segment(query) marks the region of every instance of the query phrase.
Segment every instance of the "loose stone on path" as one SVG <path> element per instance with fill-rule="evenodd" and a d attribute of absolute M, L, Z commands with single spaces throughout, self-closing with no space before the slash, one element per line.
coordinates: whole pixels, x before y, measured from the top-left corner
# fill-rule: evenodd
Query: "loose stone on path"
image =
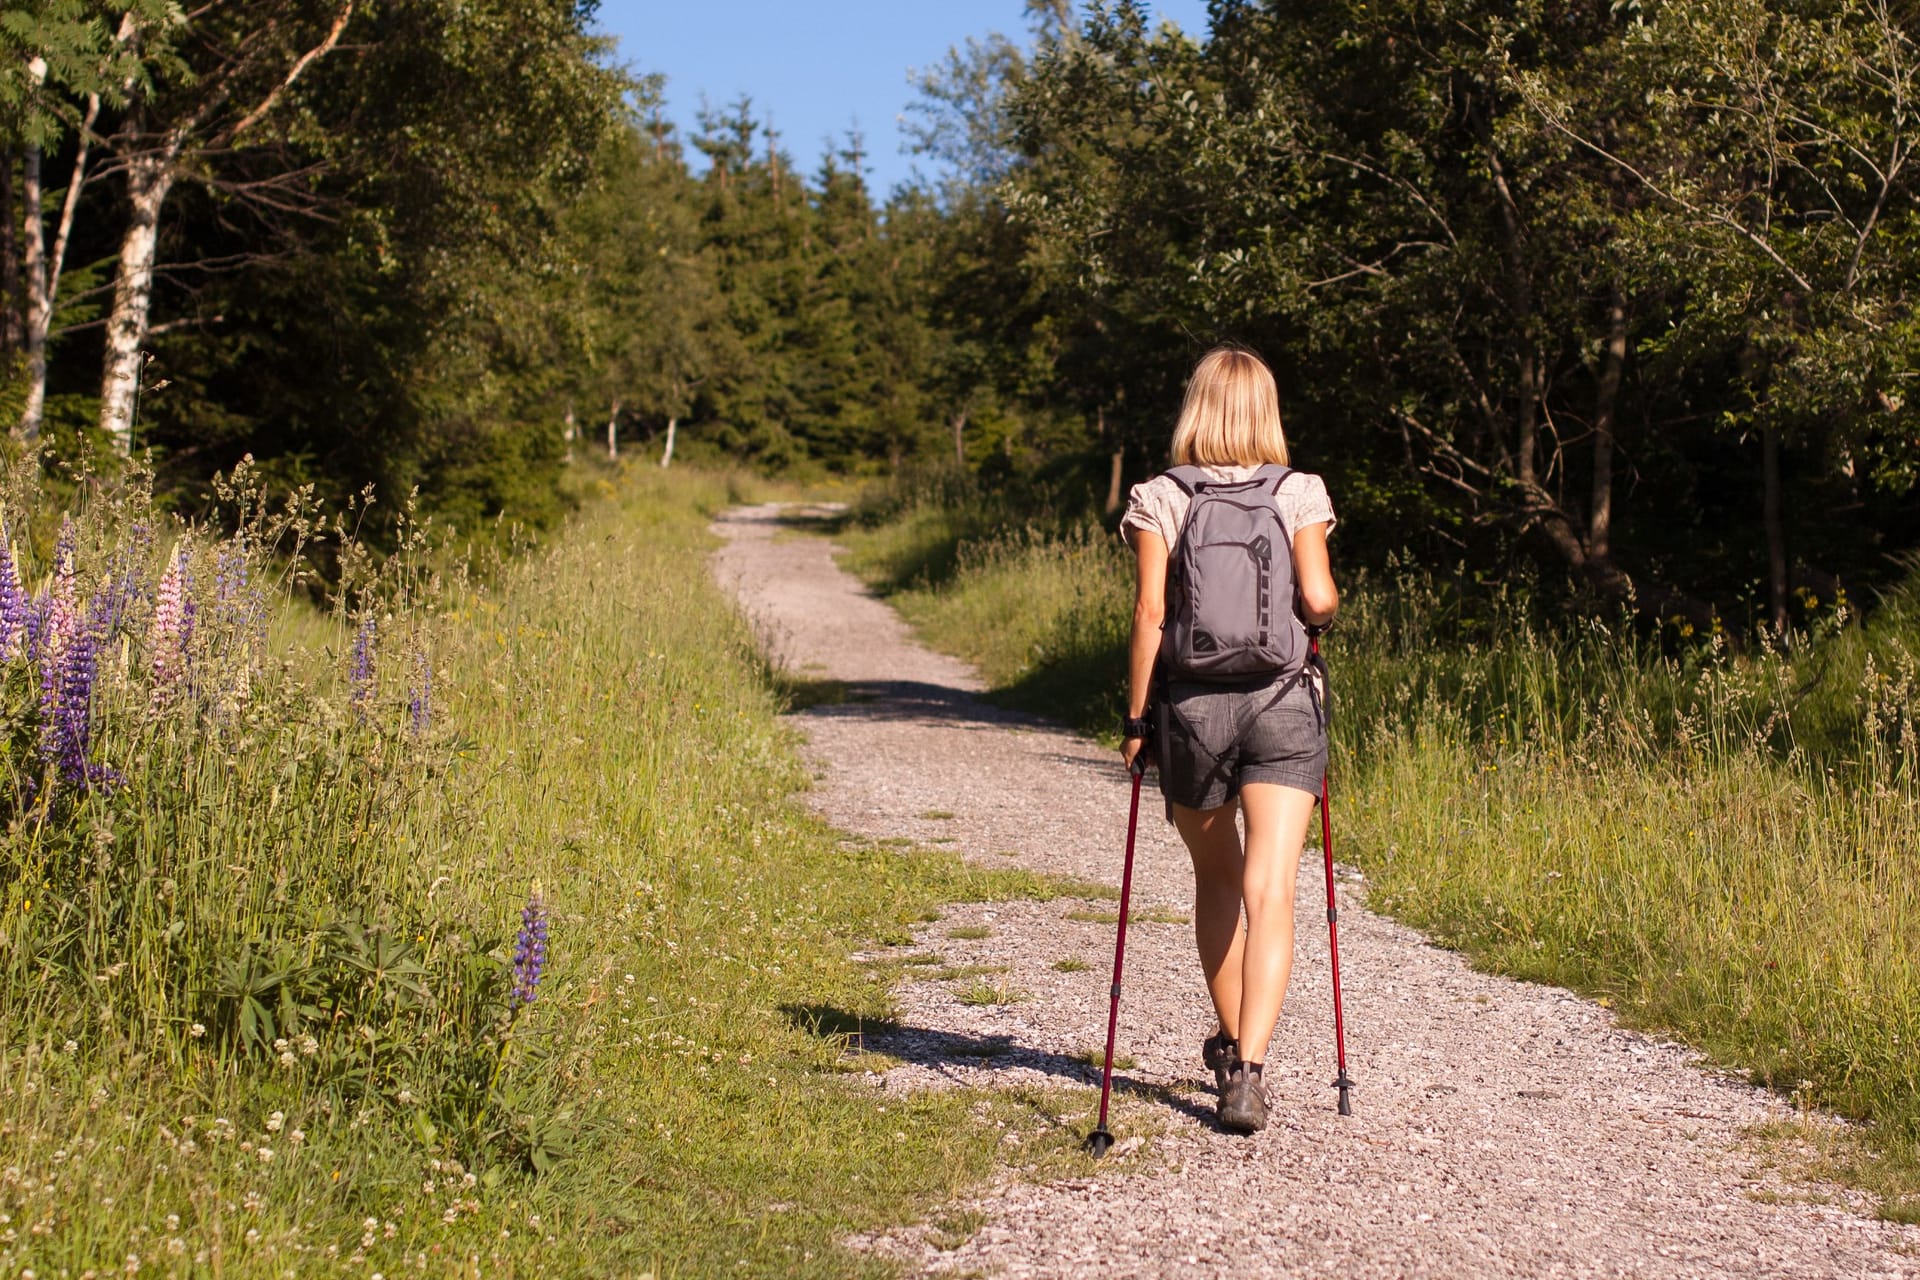
<path fill-rule="evenodd" d="M 1118 1052 L 1136 1063 L 1116 1076 L 1132 1116 L 1145 1106 L 1159 1131 L 1112 1176 L 1044 1185 L 1011 1179 L 964 1205 L 986 1221 L 964 1244 L 923 1226 L 851 1243 L 898 1257 L 913 1274 L 976 1273 L 1005 1276 L 1692 1277 L 1920 1278 L 1920 1229 L 1872 1220 L 1863 1199 L 1834 1188 L 1795 1187 L 1760 1169 L 1743 1130 L 1793 1113 L 1781 1099 L 1700 1067 L 1697 1054 L 1617 1028 L 1607 1011 L 1562 991 L 1481 974 L 1408 929 L 1363 909 L 1358 877 L 1340 879 L 1342 960 L 1356 1116 L 1335 1114 L 1323 883 L 1311 850 L 1301 869 L 1294 983 L 1269 1058 L 1273 1127 L 1248 1140 L 1216 1130 L 1198 1047 L 1213 1025 L 1187 925 L 1135 924 L 1130 930 Z M 780 535 L 801 509 L 762 505 L 725 514 L 714 568 L 795 677 L 845 682 L 847 700 L 796 712 L 818 780 L 809 800 L 830 823 L 857 836 L 939 841 L 973 861 L 1118 884 L 1128 784 L 1115 755 L 1049 724 L 986 705 L 970 667 L 920 646 L 897 615 L 836 565 L 825 539 Z M 963 1004 L 963 982 L 907 981 L 898 992 L 901 1031 L 876 1047 L 902 1061 L 880 1079 L 882 1089 L 1085 1085 L 1091 1111 L 1097 1079 L 1083 1055 L 1104 1042 L 1113 924 L 1066 917 L 1113 912 L 1113 902 L 958 904 L 918 932 L 916 947 L 948 965 L 1006 969 L 980 978 L 1028 998 L 1009 1004 Z M 1140 905 L 1180 917 L 1191 910 L 1191 875 L 1177 838 L 1144 798 L 1134 892 Z"/>

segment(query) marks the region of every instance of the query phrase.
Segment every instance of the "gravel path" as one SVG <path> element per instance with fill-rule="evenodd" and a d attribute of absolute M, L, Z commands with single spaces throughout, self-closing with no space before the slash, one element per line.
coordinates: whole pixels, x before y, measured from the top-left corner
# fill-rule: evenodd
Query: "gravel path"
<path fill-rule="evenodd" d="M 1311 852 L 1302 863 L 1296 978 L 1269 1057 L 1274 1124 L 1250 1140 L 1217 1130 L 1197 1055 L 1212 1024 L 1186 920 L 1192 884 L 1184 853 L 1150 793 L 1143 800 L 1134 892 L 1167 921 L 1131 928 L 1121 1022 L 1118 1133 L 1150 1131 L 1110 1176 L 1042 1184 L 1011 1178 L 968 1204 L 985 1222 L 965 1243 L 922 1227 L 855 1244 L 901 1257 L 909 1273 L 1013 1276 L 1668 1277 L 1920 1277 L 1920 1229 L 1873 1221 L 1845 1191 L 1788 1185 L 1758 1166 L 1743 1128 L 1792 1113 L 1778 1098 L 1700 1068 L 1696 1054 L 1616 1027 L 1607 1011 L 1563 991 L 1487 975 L 1361 905 L 1358 874 L 1340 873 L 1343 974 L 1357 1115 L 1335 1114 L 1322 874 Z M 777 657 L 798 677 L 847 682 L 847 700 L 798 713 L 818 779 L 811 800 L 834 825 L 856 835 L 944 844 L 972 859 L 1118 884 L 1127 782 L 1113 755 L 1052 725 L 984 705 L 969 667 L 919 646 L 897 615 L 834 564 L 828 542 L 783 531 L 804 509 L 756 506 L 723 516 L 716 574 L 738 594 Z M 882 1080 L 884 1089 L 1098 1083 L 1079 1056 L 1104 1040 L 1113 902 L 957 905 L 919 937 L 949 965 L 998 968 L 971 981 L 1031 997 L 1011 1004 L 963 1004 L 964 980 L 908 982 L 899 993 L 902 1029 L 880 1048 L 903 1061 Z"/>

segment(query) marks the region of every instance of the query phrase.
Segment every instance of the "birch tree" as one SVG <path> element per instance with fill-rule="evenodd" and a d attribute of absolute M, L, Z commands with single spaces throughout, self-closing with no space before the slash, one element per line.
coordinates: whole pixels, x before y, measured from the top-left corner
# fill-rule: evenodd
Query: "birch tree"
<path fill-rule="evenodd" d="M 38 437 L 44 415 L 47 378 L 47 350 L 65 264 L 97 137 L 94 130 L 103 106 L 118 106 L 142 79 L 142 69 L 130 50 L 131 37 L 141 24 L 165 24 L 171 8 L 160 0 L 141 0 L 127 7 L 103 6 L 80 0 L 47 0 L 36 6 L 9 10 L 0 24 L 0 56 L 7 71 L 0 78 L 0 110 L 5 113 L 9 147 L 3 159 L 5 179 L 5 239 L 7 342 L 19 350 L 25 365 L 24 407 L 13 432 L 27 441 Z M 72 152 L 49 232 L 47 162 L 49 149 L 72 134 Z M 16 157 L 18 162 L 20 215 L 17 243 L 12 198 Z"/>
<path fill-rule="evenodd" d="M 338 45 L 354 13 L 356 0 L 210 0 L 170 23 L 135 21 L 128 42 L 141 59 L 146 75 L 132 83 L 120 125 L 105 142 L 113 157 L 111 171 L 125 180 L 125 224 L 120 236 L 113 300 L 106 328 L 99 425 L 123 455 L 130 450 L 151 308 L 162 212 L 177 184 L 184 180 L 210 181 L 218 164 L 274 127 L 299 79 Z M 226 192 L 235 198 L 298 210 L 310 188 L 310 172 L 258 173 Z"/>

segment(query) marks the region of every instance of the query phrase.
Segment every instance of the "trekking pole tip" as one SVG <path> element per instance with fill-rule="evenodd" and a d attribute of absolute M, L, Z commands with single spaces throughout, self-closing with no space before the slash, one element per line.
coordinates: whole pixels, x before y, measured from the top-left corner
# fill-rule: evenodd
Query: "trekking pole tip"
<path fill-rule="evenodd" d="M 1349 1092 L 1357 1086 L 1342 1071 L 1333 1086 L 1338 1090 L 1338 1113 L 1343 1116 L 1349 1116 L 1353 1114 Z"/>
<path fill-rule="evenodd" d="M 1114 1143 L 1113 1135 L 1103 1126 L 1098 1126 L 1085 1140 L 1084 1149 L 1096 1158 L 1104 1156 Z"/>

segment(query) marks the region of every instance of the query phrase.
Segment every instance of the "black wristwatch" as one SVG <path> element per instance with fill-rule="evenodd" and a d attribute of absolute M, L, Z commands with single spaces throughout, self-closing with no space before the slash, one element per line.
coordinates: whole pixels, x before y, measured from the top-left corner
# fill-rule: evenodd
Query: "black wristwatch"
<path fill-rule="evenodd" d="M 1139 738 L 1143 739 L 1150 736 L 1151 724 L 1150 720 L 1145 717 L 1136 718 L 1123 716 L 1121 723 L 1123 739 Z"/>

